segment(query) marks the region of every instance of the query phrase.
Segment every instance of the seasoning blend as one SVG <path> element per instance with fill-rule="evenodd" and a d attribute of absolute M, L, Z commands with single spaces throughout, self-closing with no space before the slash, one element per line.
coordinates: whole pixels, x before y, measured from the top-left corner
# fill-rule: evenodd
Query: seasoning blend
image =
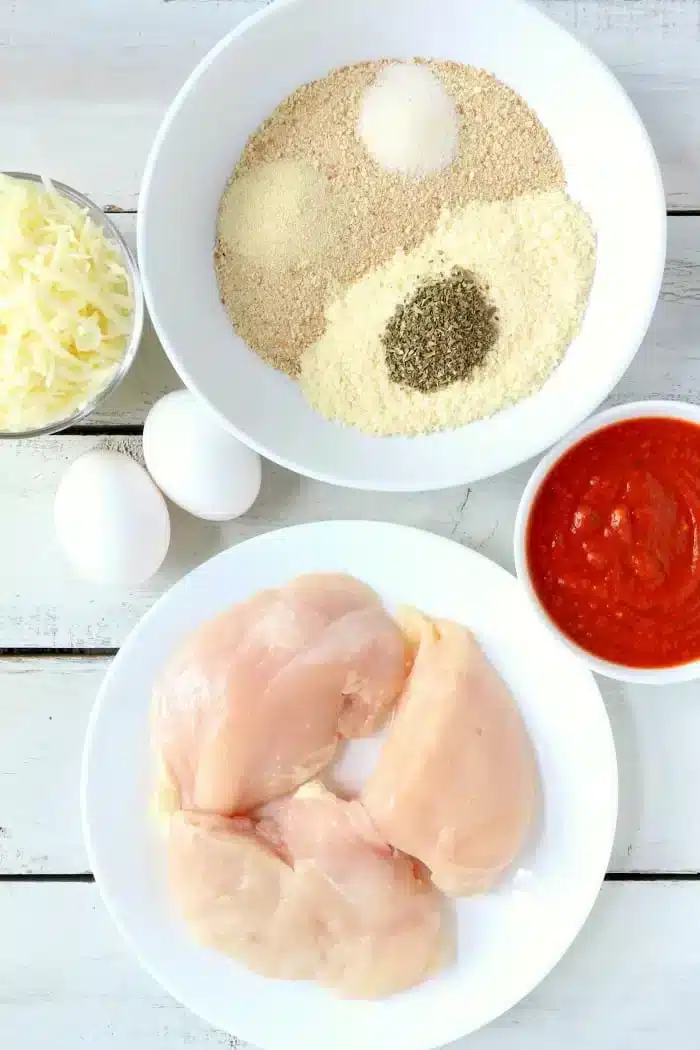
<path fill-rule="evenodd" d="M 342 68 L 295 91 L 252 135 L 224 193 L 219 218 L 215 262 L 222 301 L 239 336 L 266 361 L 298 381 L 310 405 L 327 418 L 375 435 L 417 435 L 461 426 L 494 413 L 541 389 L 581 328 L 596 266 L 596 237 L 585 211 L 567 196 L 563 165 L 549 134 L 521 97 L 488 73 L 456 63 L 417 59 L 402 64 L 385 60 Z"/>
<path fill-rule="evenodd" d="M 397 253 L 417 250 L 436 230 L 444 214 L 455 214 L 470 201 L 505 201 L 566 187 L 562 163 L 547 131 L 520 96 L 486 72 L 452 62 L 432 61 L 401 65 L 383 60 L 336 69 L 324 78 L 300 87 L 268 117 L 247 143 L 221 202 L 214 261 L 222 302 L 238 335 L 270 365 L 297 379 L 304 354 L 326 333 L 328 307 L 358 282 L 388 263 Z M 433 160 L 448 165 L 418 177 L 386 169 L 374 159 L 358 132 L 361 114 L 369 112 L 368 94 L 381 85 L 385 101 L 389 93 L 408 114 L 434 115 L 447 100 L 458 124 L 454 157 L 445 152 L 446 134 Z M 406 295 L 398 294 L 387 307 L 385 324 Z M 396 81 L 413 81 L 413 103 Z M 393 161 L 401 162 L 399 146 L 393 139 Z M 294 240 L 300 247 L 295 258 L 288 250 Z M 476 264 L 467 260 L 466 268 L 476 270 Z"/>
<path fill-rule="evenodd" d="M 354 284 L 327 307 L 325 333 L 303 354 L 299 382 L 306 397 L 318 413 L 372 435 L 417 435 L 457 427 L 488 416 L 538 390 L 555 369 L 581 326 L 595 270 L 595 238 L 588 215 L 560 190 L 505 202 L 472 202 L 459 211 L 445 214 L 435 233 L 410 253 L 398 252 L 391 261 Z M 420 309 L 432 311 L 433 328 L 429 316 L 420 317 Z"/>

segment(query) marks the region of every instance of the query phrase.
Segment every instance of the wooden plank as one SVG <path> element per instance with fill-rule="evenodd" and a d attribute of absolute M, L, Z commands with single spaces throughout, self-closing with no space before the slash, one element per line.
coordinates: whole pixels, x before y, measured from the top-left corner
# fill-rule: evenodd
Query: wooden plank
<path fill-rule="evenodd" d="M 700 352 L 695 335 L 700 323 L 700 217 L 672 217 L 669 226 L 668 261 L 660 300 L 653 323 L 641 350 L 611 398 L 612 403 L 652 396 L 677 397 L 695 400 L 700 397 Z M 163 394 L 181 385 L 149 322 L 146 328 L 141 350 L 131 371 L 117 392 L 87 421 L 92 427 L 141 424 L 149 408 Z M 112 216 L 129 243 L 134 244 L 136 217 L 128 214 Z"/>
<path fill-rule="evenodd" d="M 632 364 L 610 398 L 612 403 L 655 397 L 669 397 L 696 401 L 700 396 L 700 348 L 695 334 L 700 320 L 700 218 L 678 217 L 669 219 L 668 256 L 661 296 L 648 334 Z"/>
<path fill-rule="evenodd" d="M 697 990 L 700 979 L 700 883 L 607 884 L 582 935 L 553 974 L 519 1006 L 484 1031 L 455 1044 L 455 1050 L 573 1050 L 657 1050 L 661 1045 L 686 1050 L 697 1049 Z M 88 1045 L 93 1050 L 142 1050 L 237 1047 L 237 1041 L 206 1028 L 169 999 L 131 960 L 111 927 L 92 885 L 4 884 L 0 886 L 0 926 L 4 948 L 0 956 L 0 1030 L 4 1047 L 50 1050 Z"/>
<path fill-rule="evenodd" d="M 675 217 L 670 220 L 668 261 L 661 297 L 653 323 L 641 350 L 610 400 L 614 403 L 654 396 L 686 398 L 692 400 L 700 399 L 700 349 L 696 335 L 700 325 L 700 217 Z M 86 422 L 92 427 L 141 424 L 151 404 L 163 394 L 182 385 L 148 323 L 140 353 L 130 373 L 116 393 Z M 134 215 L 115 215 L 115 220 L 129 242 L 134 243 L 136 219 Z"/>
<path fill-rule="evenodd" d="M 101 659 L 27 659 L 0 659 L 0 835 L 0 875 L 36 874 L 75 874 L 87 871 L 78 811 L 78 774 L 84 731 L 90 708 L 108 662 Z M 700 771 L 697 760 L 697 741 L 700 737 L 700 712 L 695 685 L 676 686 L 661 690 L 620 685 L 600 680 L 616 739 L 620 768 L 620 813 L 616 841 L 610 868 L 612 872 L 700 872 Z"/>
<path fill-rule="evenodd" d="M 172 507 L 173 539 L 166 565 L 152 582 L 136 590 L 98 589 L 78 581 L 58 548 L 53 528 L 52 505 L 57 486 L 67 466 L 80 454 L 102 446 L 140 456 L 140 438 L 93 436 L 56 437 L 29 442 L 0 444 L 0 476 L 3 480 L 3 513 L 0 517 L 0 542 L 14 557 L 0 560 L 0 648 L 102 648 L 120 645 L 127 632 L 158 595 L 191 568 L 234 543 L 282 525 L 332 518 L 369 518 L 399 521 L 434 529 L 480 547 L 506 562 L 510 559 L 510 530 L 516 502 L 515 495 L 527 476 L 526 469 L 478 487 L 479 498 L 469 499 L 465 515 L 461 512 L 467 493 L 453 489 L 442 493 L 403 496 L 353 492 L 305 480 L 271 464 L 265 464 L 262 495 L 249 514 L 234 522 L 218 525 L 201 523 Z"/>
<path fill-rule="evenodd" d="M 80 453 L 105 444 L 139 454 L 139 439 L 63 436 L 30 442 L 0 444 L 0 475 L 3 479 L 4 512 L 0 519 L 0 543 L 16 554 L 0 563 L 0 647 L 115 647 L 157 595 L 189 569 L 234 543 L 274 527 L 300 522 L 341 517 L 384 519 L 429 528 L 482 550 L 506 567 L 512 567 L 512 530 L 518 500 L 531 468 L 529 464 L 473 487 L 467 500 L 466 490 L 456 489 L 440 493 L 408 496 L 351 492 L 303 479 L 266 463 L 262 496 L 251 512 L 239 521 L 221 526 L 205 525 L 174 510 L 172 553 L 162 573 L 147 586 L 134 592 L 95 590 L 76 581 L 57 550 L 52 523 L 52 499 L 64 469 Z M 651 331 L 635 361 L 611 398 L 613 402 L 658 396 L 700 399 L 700 356 L 696 336 L 700 313 L 700 218 L 674 218 L 671 224 L 671 249 L 663 295 Z M 141 420 L 150 402 L 177 381 L 152 340 L 146 347 L 139 369 L 116 403 L 101 415 L 100 422 Z"/>
<path fill-rule="evenodd" d="M 87 870 L 79 813 L 79 773 L 83 740 L 90 708 L 108 662 L 104 660 L 28 660 L 0 659 L 0 848 L 0 874 L 80 873 Z"/>
<path fill-rule="evenodd" d="M 168 3 L 163 0 L 75 0 L 60 5 L 53 0 L 32 0 L 31 4 L 0 0 L 0 125 L 3 135 L 3 167 L 7 170 L 40 171 L 80 188 L 100 203 L 135 209 L 144 162 L 166 107 L 197 62 L 224 35 L 243 18 L 263 5 L 260 0 L 232 0 L 226 3 Z"/>
<path fill-rule="evenodd" d="M 612 68 L 633 100 L 648 129 L 661 163 L 669 209 L 697 209 L 700 205 L 700 25 L 697 2 L 690 0 L 539 0 L 539 5 L 586 44 Z"/>
<path fill-rule="evenodd" d="M 239 1042 L 208 1028 L 179 1006 L 146 975 L 130 957 L 107 916 L 94 886 L 82 884 L 4 884 L 0 884 L 0 928 L 3 934 L 0 955 L 0 1041 L 7 1050 L 71 1050 L 84 1044 L 94 1050 L 176 1050 L 195 1046 L 204 1050 L 239 1047 Z"/>
<path fill-rule="evenodd" d="M 53 0 L 32 0 L 31 4 L 0 0 L 0 125 L 3 131 L 3 166 L 25 170 L 43 170 L 76 185 L 100 202 L 128 208 L 136 207 L 140 177 L 152 138 L 168 103 L 197 61 L 241 18 L 262 6 L 262 0 L 108 0 L 71 0 L 71 4 L 58 4 Z M 539 5 L 594 49 L 618 74 L 646 121 L 662 163 L 670 208 L 680 209 L 700 208 L 700 34 L 696 3 L 687 0 L 542 0 Z"/>
<path fill-rule="evenodd" d="M 619 812 L 616 838 L 609 871 L 619 873 L 653 873 L 674 872 L 691 874 L 700 873 L 700 809 L 696 803 L 700 793 L 700 769 L 698 765 L 697 742 L 700 737 L 700 711 L 697 682 L 659 688 L 619 683 L 599 677 L 598 681 L 605 701 L 614 734 L 619 766 Z"/>

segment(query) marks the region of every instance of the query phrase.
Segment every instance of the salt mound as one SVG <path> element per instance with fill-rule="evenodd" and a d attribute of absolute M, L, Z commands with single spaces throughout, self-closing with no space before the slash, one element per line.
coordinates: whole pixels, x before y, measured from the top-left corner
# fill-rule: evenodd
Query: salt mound
<path fill-rule="evenodd" d="M 429 69 L 417 64 L 394 64 L 385 68 L 365 94 L 356 133 L 374 160 L 387 171 L 399 173 L 408 177 L 419 178 L 446 168 L 456 158 L 459 136 L 458 116 L 454 102 L 438 79 Z"/>

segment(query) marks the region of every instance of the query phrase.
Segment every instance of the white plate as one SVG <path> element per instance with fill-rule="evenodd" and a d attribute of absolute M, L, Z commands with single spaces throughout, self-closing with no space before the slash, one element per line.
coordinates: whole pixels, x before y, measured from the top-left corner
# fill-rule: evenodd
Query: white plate
<path fill-rule="evenodd" d="M 495 1019 L 533 989 L 561 958 L 582 926 L 598 894 L 611 851 L 617 812 L 617 775 L 614 745 L 605 709 L 591 674 L 536 620 L 514 578 L 482 556 L 446 540 L 412 529 L 377 523 L 335 522 L 299 526 L 258 537 L 223 553 L 189 575 L 159 601 L 130 636 L 107 675 L 92 715 L 85 750 L 82 798 L 86 841 L 97 883 L 113 917 L 146 968 L 171 994 L 213 1025 L 267 1050 L 425 1050 L 451 1041 Z M 270 981 L 190 942 L 185 926 L 169 909 L 164 882 L 162 850 L 147 813 L 150 772 L 148 717 L 152 677 L 185 632 L 258 589 L 280 584 L 301 572 L 344 571 L 372 584 L 390 606 L 408 602 L 435 616 L 449 617 L 470 626 L 513 690 L 537 750 L 544 798 L 537 838 L 509 880 L 486 898 L 458 902 L 458 962 L 420 988 L 379 1003 L 344 1002 L 311 985 Z"/>
<path fill-rule="evenodd" d="M 639 117 L 617 81 L 594 56 L 540 12 L 519 0 L 278 0 L 222 41 L 191 76 L 166 116 L 148 162 L 140 200 L 138 242 L 146 299 L 161 341 L 184 382 L 200 395 L 238 436 L 270 458 L 303 474 L 349 487 L 405 491 L 440 489 L 496 474 L 543 451 L 594 410 L 617 383 L 641 344 L 656 304 L 665 261 L 666 225 L 664 193 L 654 152 Z M 247 139 L 265 117 L 296 87 L 343 64 L 387 56 L 406 58 L 416 55 L 443 57 L 487 68 L 521 94 L 548 128 L 563 158 L 571 192 L 590 213 L 599 236 L 598 268 L 585 324 L 562 364 L 538 394 L 491 418 L 451 432 L 416 438 L 373 438 L 324 420 L 308 406 L 295 384 L 262 363 L 234 334 L 219 299 L 212 260 L 216 217 L 221 193 Z"/>

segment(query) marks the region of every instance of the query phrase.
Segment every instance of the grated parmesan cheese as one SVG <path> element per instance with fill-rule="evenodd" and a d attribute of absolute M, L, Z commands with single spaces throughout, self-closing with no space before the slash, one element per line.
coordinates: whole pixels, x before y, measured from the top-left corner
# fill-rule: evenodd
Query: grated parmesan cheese
<path fill-rule="evenodd" d="M 533 394 L 545 384 L 582 326 L 596 267 L 596 237 L 589 215 L 560 189 L 506 201 L 472 201 L 453 212 L 445 211 L 436 231 L 410 252 L 399 251 L 388 263 L 365 276 L 327 307 L 325 335 L 302 356 L 300 386 L 311 405 L 324 416 L 373 435 L 416 435 L 456 428 L 486 417 Z M 499 336 L 484 362 L 468 378 L 429 394 L 392 382 L 381 337 L 398 304 L 412 297 L 424 280 L 445 277 L 456 265 L 475 273 L 483 281 L 498 312 Z"/>
<path fill-rule="evenodd" d="M 0 431 L 13 432 L 34 429 L 71 416 L 104 388 L 114 376 L 128 346 L 133 324 L 134 300 L 119 248 L 79 205 L 62 196 L 50 183 L 43 185 L 0 175 Z"/>

